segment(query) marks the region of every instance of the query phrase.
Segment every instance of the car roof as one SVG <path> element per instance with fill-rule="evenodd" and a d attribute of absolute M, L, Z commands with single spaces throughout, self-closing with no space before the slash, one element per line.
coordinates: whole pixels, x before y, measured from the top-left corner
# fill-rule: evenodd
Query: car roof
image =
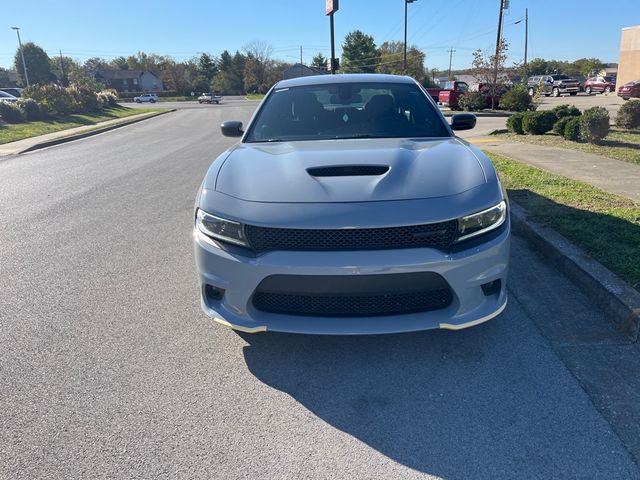
<path fill-rule="evenodd" d="M 274 86 L 277 88 L 284 88 L 302 86 L 343 83 L 400 83 L 415 84 L 415 80 L 411 77 L 405 76 L 381 74 L 343 74 L 331 75 L 327 74 L 325 75 L 320 75 L 300 77 L 281 81 Z"/>

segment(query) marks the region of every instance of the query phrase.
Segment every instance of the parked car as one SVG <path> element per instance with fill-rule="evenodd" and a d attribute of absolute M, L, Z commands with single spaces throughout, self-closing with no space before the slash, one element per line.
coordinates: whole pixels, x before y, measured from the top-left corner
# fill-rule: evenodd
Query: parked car
<path fill-rule="evenodd" d="M 554 74 L 552 75 L 538 75 L 529 77 L 527 84 L 528 84 L 528 91 L 530 96 L 533 96 L 537 90 L 540 90 L 540 94 L 547 96 L 551 95 L 557 97 L 563 94 L 568 93 L 573 96 L 577 94 L 580 89 L 579 82 L 575 79 L 566 75 L 560 74 Z"/>
<path fill-rule="evenodd" d="M 159 97 L 154 93 L 148 93 L 140 96 L 134 97 L 134 101 L 137 103 L 149 102 L 152 103 L 159 101 Z"/>
<path fill-rule="evenodd" d="M 4 88 L 0 88 L 0 91 L 2 91 L 11 95 L 17 98 L 20 98 L 22 94 L 23 89 L 22 88 L 12 87 L 2 87 Z"/>
<path fill-rule="evenodd" d="M 444 91 L 468 91 L 469 87 L 467 83 L 459 81 L 454 80 L 443 83 L 441 87 L 430 87 L 425 89 L 433 99 L 436 104 L 440 103 L 440 93 Z"/>
<path fill-rule="evenodd" d="M 618 91 L 617 95 L 621 97 L 625 100 L 629 100 L 631 98 L 640 98 L 640 80 L 636 80 L 627 83 L 620 87 Z"/>
<path fill-rule="evenodd" d="M 584 89 L 585 93 L 590 94 L 593 92 L 599 92 L 610 93 L 611 91 L 615 91 L 615 84 L 616 80 L 615 77 L 609 76 L 598 76 L 594 77 L 591 77 L 586 80 L 584 84 Z"/>
<path fill-rule="evenodd" d="M 0 91 L 0 101 L 6 102 L 9 103 L 14 103 L 18 101 L 18 98 L 10 94 L 3 91 Z"/>
<path fill-rule="evenodd" d="M 194 215 L 193 234 L 202 310 L 218 323 L 245 332 L 273 331 L 324 334 L 366 334 L 471 327 L 497 316 L 506 307 L 510 233 L 508 201 L 492 163 L 480 149 L 456 138 L 453 131 L 474 128 L 476 120 L 472 114 L 454 114 L 449 125 L 417 81 L 407 77 L 375 74 L 352 74 L 303 77 L 280 81 L 270 90 L 245 130 L 241 121 L 226 121 L 221 125 L 222 135 L 240 138 L 240 142 L 222 153 L 211 164 L 198 193 Z"/>
<path fill-rule="evenodd" d="M 466 82 L 458 81 L 449 81 L 444 84 L 443 89 L 441 89 L 438 95 L 438 104 L 455 110 L 458 105 L 458 101 L 461 95 L 463 95 L 469 91 L 469 86 Z"/>
<path fill-rule="evenodd" d="M 198 97 L 198 101 L 201 105 L 203 103 L 214 104 L 212 103 L 219 104 L 220 102 L 222 97 L 221 96 L 214 93 L 204 93 Z"/>

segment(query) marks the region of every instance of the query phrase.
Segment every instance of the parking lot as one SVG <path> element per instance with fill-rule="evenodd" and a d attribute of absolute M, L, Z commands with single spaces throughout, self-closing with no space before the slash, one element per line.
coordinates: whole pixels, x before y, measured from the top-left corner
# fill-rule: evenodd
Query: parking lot
<path fill-rule="evenodd" d="M 0 409 L 3 413 L 0 447 L 0 478 L 448 478 L 640 478 L 636 464 L 625 447 L 624 436 L 604 419 L 590 387 L 599 362 L 609 362 L 607 346 L 627 344 L 590 300 L 516 236 L 513 242 L 508 307 L 501 316 L 483 325 L 460 332 L 433 331 L 416 334 L 366 337 L 324 337 L 268 334 L 241 336 L 206 319 L 200 310 L 191 239 L 194 195 L 211 161 L 234 141 L 219 135 L 222 120 L 248 120 L 258 103 L 230 97 L 220 105 L 174 104 L 176 112 L 93 137 L 1 161 L 3 226 L 0 230 L 0 260 L 7 283 L 0 289 L 2 364 L 0 368 Z M 613 96 L 582 96 L 545 100 L 545 107 L 570 101 L 614 103 Z"/>
<path fill-rule="evenodd" d="M 582 110 L 596 106 L 600 106 L 606 108 L 611 118 L 614 119 L 617 112 L 620 107 L 625 101 L 614 93 L 604 94 L 605 93 L 587 95 L 585 92 L 581 92 L 574 96 L 566 95 L 558 97 L 541 97 L 542 102 L 539 107 L 540 110 L 548 110 L 558 105 L 565 104 L 571 104 Z"/>

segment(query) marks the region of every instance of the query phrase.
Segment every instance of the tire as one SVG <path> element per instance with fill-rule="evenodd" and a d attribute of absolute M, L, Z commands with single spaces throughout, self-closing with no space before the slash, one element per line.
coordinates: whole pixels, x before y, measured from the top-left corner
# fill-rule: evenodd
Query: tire
<path fill-rule="evenodd" d="M 611 88 L 608 86 L 606 86 L 604 90 L 604 93 L 608 93 L 607 94 L 611 92 Z"/>
<path fill-rule="evenodd" d="M 552 93 L 553 97 L 558 97 L 560 96 L 560 92 L 558 87 L 554 87 L 552 90 Z"/>
<path fill-rule="evenodd" d="M 219 101 L 214 102 L 217 104 L 219 104 Z"/>
<path fill-rule="evenodd" d="M 531 86 L 528 90 L 528 95 L 531 97 L 533 97 L 535 93 L 534 89 Z"/>
<path fill-rule="evenodd" d="M 135 102 L 139 104 L 142 103 L 141 100 L 135 100 Z"/>
<path fill-rule="evenodd" d="M 153 98 L 152 100 L 151 98 L 150 103 L 156 103 L 156 102 Z"/>
<path fill-rule="evenodd" d="M 588 85 L 585 89 L 585 93 L 589 95 L 592 93 L 592 88 L 589 86 Z"/>

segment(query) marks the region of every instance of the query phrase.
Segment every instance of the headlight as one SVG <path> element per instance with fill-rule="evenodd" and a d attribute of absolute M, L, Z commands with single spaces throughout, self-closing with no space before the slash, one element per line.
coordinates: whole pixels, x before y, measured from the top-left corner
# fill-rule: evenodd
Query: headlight
<path fill-rule="evenodd" d="M 507 217 L 507 208 L 506 203 L 504 200 L 493 207 L 477 213 L 463 217 L 458 219 L 458 230 L 459 236 L 457 241 L 465 240 L 485 233 L 497 228 L 504 223 Z"/>
<path fill-rule="evenodd" d="M 199 231 L 208 236 L 222 241 L 248 247 L 248 243 L 244 234 L 244 229 L 242 224 L 232 221 L 223 219 L 207 213 L 199 208 L 196 215 L 196 227 Z"/>

